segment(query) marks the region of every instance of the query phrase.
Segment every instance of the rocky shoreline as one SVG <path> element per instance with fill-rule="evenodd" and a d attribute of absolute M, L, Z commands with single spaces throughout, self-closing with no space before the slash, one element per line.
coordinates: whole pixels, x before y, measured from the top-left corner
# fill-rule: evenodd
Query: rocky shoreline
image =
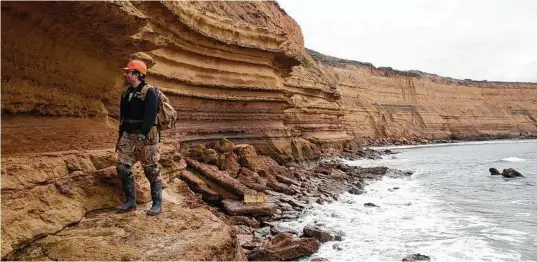
<path fill-rule="evenodd" d="M 224 139 L 215 144 L 199 145 L 194 148 L 182 150 L 187 166 L 181 177 L 200 198 L 215 208 L 234 229 L 240 245 L 249 260 L 292 260 L 315 253 L 323 242 L 334 240 L 340 240 L 345 237 L 343 232 L 332 232 L 322 228 L 322 225 L 307 225 L 302 232 L 278 226 L 278 222 L 296 220 L 315 204 L 323 204 L 337 201 L 341 193 L 362 194 L 367 183 L 385 176 L 398 177 L 408 176 L 413 173 L 381 167 L 366 168 L 347 166 L 343 161 L 366 158 L 378 159 L 385 154 L 393 154 L 391 150 L 377 151 L 369 149 L 353 149 L 349 146 L 342 152 L 335 154 L 329 150 L 325 157 L 309 163 L 280 165 L 270 158 L 257 154 L 251 145 L 235 145 Z M 222 187 L 218 189 L 213 185 L 211 190 L 210 183 L 216 181 Z M 230 193 L 236 195 L 236 199 L 230 198 Z M 218 191 L 226 187 L 226 192 Z"/>
<path fill-rule="evenodd" d="M 371 147 L 386 146 L 414 145 L 420 145 L 452 143 L 462 143 L 466 142 L 487 141 L 514 140 L 537 139 L 537 134 L 513 135 L 489 135 L 475 136 L 469 137 L 452 134 L 451 137 L 444 139 L 428 139 L 416 137 L 402 138 L 364 138 L 362 144 L 365 146 Z"/>

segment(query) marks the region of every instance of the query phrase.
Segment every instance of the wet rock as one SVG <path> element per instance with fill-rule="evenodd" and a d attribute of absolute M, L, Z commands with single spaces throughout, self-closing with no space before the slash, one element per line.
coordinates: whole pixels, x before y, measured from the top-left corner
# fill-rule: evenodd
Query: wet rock
<path fill-rule="evenodd" d="M 342 248 L 340 243 L 334 243 L 332 247 L 334 250 L 339 250 L 337 251 L 342 250 L 344 249 Z"/>
<path fill-rule="evenodd" d="M 401 188 L 398 187 L 394 187 L 390 189 L 387 190 L 391 192 L 392 192 Z"/>
<path fill-rule="evenodd" d="M 283 212 L 282 213 L 281 218 L 284 219 L 295 219 L 299 217 L 300 216 L 300 212 L 290 211 L 285 211 Z"/>
<path fill-rule="evenodd" d="M 388 169 L 385 175 L 392 178 L 400 178 L 409 176 L 413 174 L 413 172 L 411 171 L 403 171 L 395 169 Z"/>
<path fill-rule="evenodd" d="M 272 227 L 271 228 L 271 232 L 273 235 L 277 235 L 281 233 L 286 233 L 294 235 L 298 235 L 299 234 L 296 230 L 289 228 L 281 226 L 274 226 Z"/>
<path fill-rule="evenodd" d="M 343 180 L 347 178 L 347 174 L 344 172 L 338 169 L 332 169 L 331 174 L 330 172 L 330 177 L 334 179 Z"/>
<path fill-rule="evenodd" d="M 363 190 L 356 187 L 351 187 L 348 191 L 350 194 L 359 195 L 363 194 L 364 192 Z"/>
<path fill-rule="evenodd" d="M 525 177 L 522 174 L 515 170 L 511 168 L 507 169 L 505 169 L 503 170 L 501 175 L 504 177 L 508 178 L 521 177 Z"/>
<path fill-rule="evenodd" d="M 350 171 L 350 167 L 343 163 L 339 163 L 341 164 L 338 164 L 337 168 L 342 171 L 345 172 L 346 172 Z"/>
<path fill-rule="evenodd" d="M 402 259 L 402 261 L 430 261 L 430 257 L 425 255 L 422 255 L 418 253 L 416 254 L 409 255 Z"/>
<path fill-rule="evenodd" d="M 228 219 L 232 224 L 237 225 L 245 225 L 254 228 L 259 228 L 259 222 L 258 222 L 253 218 L 248 217 L 244 216 L 230 216 L 232 217 L 228 217 Z"/>
<path fill-rule="evenodd" d="M 229 199 L 224 199 L 222 203 L 227 214 L 234 216 L 241 215 L 258 216 L 269 215 L 274 214 L 277 208 L 276 204 L 272 203 L 243 203 L 240 201 Z"/>
<path fill-rule="evenodd" d="M 303 230 L 304 236 L 311 237 L 312 237 L 318 240 L 322 243 L 334 240 L 334 235 L 332 235 L 329 231 L 325 230 L 324 230 L 313 224 L 307 224 L 309 225 L 305 226 Z"/>
<path fill-rule="evenodd" d="M 282 233 L 276 236 L 264 245 L 249 252 L 247 254 L 249 260 L 274 261 L 291 260 L 310 255 L 316 252 L 320 248 L 320 243 L 316 239 L 310 238 L 294 238 L 289 234 Z"/>
<path fill-rule="evenodd" d="M 271 228 L 267 226 L 268 227 L 265 227 L 255 230 L 253 234 L 255 238 L 265 238 L 269 236 L 271 232 Z"/>
<path fill-rule="evenodd" d="M 379 206 L 373 203 L 367 202 L 369 203 L 365 203 L 364 206 L 367 207 L 379 207 Z"/>
<path fill-rule="evenodd" d="M 325 258 L 321 257 L 315 257 L 311 259 L 310 262 L 329 262 L 329 260 Z"/>
<path fill-rule="evenodd" d="M 501 175 L 501 173 L 495 168 L 489 168 L 489 171 L 491 175 Z"/>
<path fill-rule="evenodd" d="M 363 158 L 374 159 L 379 159 L 383 158 L 381 156 L 382 154 L 378 151 L 370 149 L 364 149 L 356 152 L 356 156 L 357 155 Z"/>

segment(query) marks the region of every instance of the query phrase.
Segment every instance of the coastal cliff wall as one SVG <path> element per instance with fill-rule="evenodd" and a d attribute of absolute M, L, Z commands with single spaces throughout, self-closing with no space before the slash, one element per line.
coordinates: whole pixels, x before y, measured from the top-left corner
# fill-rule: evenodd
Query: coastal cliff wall
<path fill-rule="evenodd" d="M 309 50 L 324 73 L 337 80 L 337 87 L 341 94 L 340 101 L 344 117 L 342 123 L 346 132 L 354 137 L 368 142 L 379 141 L 402 143 L 413 141 L 470 138 L 500 138 L 524 136 L 537 133 L 537 83 L 490 82 L 486 81 L 460 80 L 429 74 L 418 71 L 399 71 L 389 68 L 376 68 L 370 64 L 331 57 Z"/>

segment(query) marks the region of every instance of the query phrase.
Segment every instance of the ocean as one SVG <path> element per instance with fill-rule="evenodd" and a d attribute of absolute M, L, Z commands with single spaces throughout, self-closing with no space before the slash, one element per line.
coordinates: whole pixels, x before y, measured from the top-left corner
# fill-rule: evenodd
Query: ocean
<path fill-rule="evenodd" d="M 314 222 L 320 224 L 325 228 L 344 231 L 345 235 L 342 241 L 331 241 L 323 244 L 318 252 L 305 260 L 321 256 L 332 261 L 400 261 L 407 255 L 418 253 L 429 256 L 432 261 L 537 261 L 537 140 L 532 140 L 474 142 L 420 146 L 391 147 L 398 154 L 386 155 L 380 160 L 365 160 L 351 161 L 346 164 L 364 167 L 379 166 L 414 171 L 412 176 L 404 178 L 384 178 L 366 185 L 366 193 L 361 195 L 343 194 L 338 201 L 323 205 L 316 205 L 301 218 L 281 225 L 301 231 L 304 226 Z M 497 169 L 514 168 L 526 177 L 509 179 L 499 176 L 491 176 L 488 170 L 493 166 Z M 380 207 L 365 207 L 364 203 L 372 202 Z"/>

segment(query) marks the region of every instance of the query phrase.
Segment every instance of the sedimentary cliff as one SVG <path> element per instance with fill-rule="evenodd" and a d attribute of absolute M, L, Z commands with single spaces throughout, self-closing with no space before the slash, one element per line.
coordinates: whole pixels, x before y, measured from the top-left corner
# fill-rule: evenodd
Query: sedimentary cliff
<path fill-rule="evenodd" d="M 110 148 L 113 144 L 117 122 L 119 94 L 123 88 L 121 67 L 131 58 L 142 59 L 151 66 L 148 81 L 164 90 L 179 113 L 180 120 L 174 133 L 167 135 L 168 141 L 196 142 L 225 137 L 237 141 L 253 143 L 268 153 L 286 158 L 294 156 L 292 146 L 298 151 L 309 143 L 299 140 L 284 123 L 285 109 L 291 106 L 290 96 L 285 92 L 284 77 L 306 58 L 299 26 L 273 2 L 250 3 L 202 2 L 160 2 L 51 3 L 2 3 L 2 10 L 2 108 L 4 133 L 2 150 L 4 154 L 61 150 Z"/>
<path fill-rule="evenodd" d="M 253 144 L 260 153 L 272 156 L 280 162 L 316 158 L 321 148 L 338 148 L 351 141 L 371 142 L 381 140 L 397 141 L 462 137 L 517 135 L 537 132 L 537 84 L 482 82 L 458 80 L 417 72 L 404 72 L 326 56 L 305 49 L 299 25 L 273 2 L 2 2 L 2 77 L 2 258 L 10 257 L 27 244 L 48 235 L 34 250 L 19 258 L 74 260 L 82 257 L 72 256 L 73 242 L 63 243 L 62 237 L 88 243 L 86 258 L 113 244 L 118 252 L 104 254 L 101 259 L 173 259 L 179 256 L 193 260 L 210 259 L 243 259 L 229 228 L 208 210 L 191 206 L 193 195 L 178 177 L 178 170 L 185 168 L 184 160 L 175 152 L 179 144 L 193 144 L 226 138 L 233 142 Z M 119 94 L 124 88 L 121 68 L 132 58 L 143 59 L 150 67 L 147 81 L 164 90 L 179 113 L 177 128 L 163 134 L 165 152 L 162 163 L 168 187 L 166 199 L 170 216 L 163 217 L 163 226 L 150 227 L 150 232 L 162 232 L 166 226 L 183 228 L 181 239 L 205 236 L 205 249 L 190 245 L 173 246 L 171 250 L 148 246 L 132 253 L 119 244 L 121 238 L 130 241 L 127 245 L 145 245 L 138 240 L 144 225 L 153 223 L 137 213 L 126 220 L 134 226 L 127 228 L 105 217 L 98 211 L 114 206 L 119 196 L 112 149 L 117 136 Z M 140 186 L 139 203 L 149 202 L 147 185 Z M 92 232 L 103 220 L 109 225 L 101 231 Z M 170 257 L 153 254 L 150 250 L 167 251 Z M 179 232 L 170 232 L 169 242 L 178 240 L 172 238 Z M 184 223 L 173 220 L 173 216 L 182 216 Z M 55 250 L 61 246 L 70 250 Z"/>
<path fill-rule="evenodd" d="M 336 80 L 338 90 L 341 94 L 340 102 L 342 115 L 341 123 L 345 132 L 357 139 L 370 142 L 375 141 L 404 142 L 436 139 L 493 137 L 516 137 L 531 134 L 535 135 L 537 131 L 537 83 L 520 83 L 461 80 L 415 71 L 400 71 L 389 68 L 377 68 L 370 64 L 330 57 L 308 49 L 325 75 Z"/>

